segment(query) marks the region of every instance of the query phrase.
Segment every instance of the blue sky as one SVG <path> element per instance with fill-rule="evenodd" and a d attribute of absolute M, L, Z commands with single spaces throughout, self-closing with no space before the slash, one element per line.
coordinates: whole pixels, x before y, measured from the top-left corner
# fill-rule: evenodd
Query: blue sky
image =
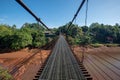
<path fill-rule="evenodd" d="M 39 18 L 49 27 L 58 27 L 63 25 L 69 22 L 73 17 L 82 0 L 22 0 Z M 120 0 L 89 0 L 88 20 L 88 25 L 89 25 L 94 22 L 96 22 L 113 25 L 116 23 L 119 23 L 120 25 Z M 14 0 L 0 0 L 0 24 L 6 24 L 11 25 L 15 24 L 19 29 L 25 22 L 32 23 L 37 21 L 25 10 Z M 84 25 L 85 17 L 85 5 L 84 5 L 76 19 L 77 20 L 73 23 L 80 25 Z"/>

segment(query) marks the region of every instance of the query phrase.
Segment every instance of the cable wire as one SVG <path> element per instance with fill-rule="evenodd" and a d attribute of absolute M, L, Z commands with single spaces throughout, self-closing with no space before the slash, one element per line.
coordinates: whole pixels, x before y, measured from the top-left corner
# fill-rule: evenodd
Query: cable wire
<path fill-rule="evenodd" d="M 41 18 L 38 18 L 26 5 L 21 1 L 23 0 L 16 0 L 17 4 L 18 3 L 27 11 L 39 22 L 47 29 L 50 30 L 40 19 Z"/>
<path fill-rule="evenodd" d="M 85 19 L 85 26 L 87 26 L 87 22 L 88 10 L 88 0 L 87 0 L 86 4 L 86 8 Z"/>
<path fill-rule="evenodd" d="M 83 0 L 80 5 L 78 9 L 73 18 L 70 22 L 68 26 L 67 31 L 68 31 L 72 24 L 75 19 L 80 11 L 86 0 Z"/>

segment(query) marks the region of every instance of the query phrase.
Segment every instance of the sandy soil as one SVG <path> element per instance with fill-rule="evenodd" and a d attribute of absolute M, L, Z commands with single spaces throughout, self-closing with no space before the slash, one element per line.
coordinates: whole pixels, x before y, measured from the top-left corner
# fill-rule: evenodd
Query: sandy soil
<path fill-rule="evenodd" d="M 39 53 L 38 53 L 30 60 L 26 63 L 13 75 L 15 79 L 16 80 L 32 80 L 34 77 L 36 73 L 39 69 L 41 65 L 41 60 L 42 62 L 45 61 L 46 57 L 49 55 L 50 51 L 51 50 L 43 50 L 40 52 L 39 50 Z M 1 66 L 9 71 L 12 70 L 13 67 L 18 64 L 22 61 L 30 56 L 34 53 L 38 51 L 38 49 L 34 49 L 30 50 L 27 48 L 25 49 L 23 49 L 19 51 L 8 53 L 0 54 L 0 66 Z"/>
<path fill-rule="evenodd" d="M 93 78 L 93 80 L 120 80 L 120 73 L 119 75 L 120 71 L 120 47 L 107 47 L 103 46 L 99 48 L 89 48 L 85 50 L 85 54 L 84 65 Z M 78 56 L 81 61 L 82 48 L 77 46 L 74 48 L 75 55 L 76 54 Z"/>

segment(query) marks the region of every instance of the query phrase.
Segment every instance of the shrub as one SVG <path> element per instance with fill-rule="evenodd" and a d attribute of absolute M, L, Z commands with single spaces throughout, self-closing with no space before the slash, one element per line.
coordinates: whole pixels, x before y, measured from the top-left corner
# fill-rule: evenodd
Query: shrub
<path fill-rule="evenodd" d="M 12 76 L 8 73 L 8 71 L 0 67 L 0 80 L 14 80 Z"/>

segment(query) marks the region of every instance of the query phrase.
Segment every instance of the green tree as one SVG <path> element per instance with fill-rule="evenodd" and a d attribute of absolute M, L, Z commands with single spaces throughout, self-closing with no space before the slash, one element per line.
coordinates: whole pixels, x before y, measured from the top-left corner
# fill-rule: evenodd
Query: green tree
<path fill-rule="evenodd" d="M 82 48 L 82 57 L 81 61 L 83 64 L 84 59 L 85 51 L 87 48 L 87 44 L 88 46 L 91 42 L 91 38 L 87 35 L 82 35 L 80 38 L 79 44 Z"/>
<path fill-rule="evenodd" d="M 19 31 L 15 32 L 15 34 L 11 36 L 11 42 L 12 40 L 11 47 L 11 48 L 17 50 L 25 47 L 29 45 L 32 45 L 32 36 L 25 32 L 24 32 Z"/>
<path fill-rule="evenodd" d="M 32 44 L 35 48 L 36 47 L 40 47 L 45 44 L 45 36 L 42 31 L 40 31 L 32 33 L 32 39 L 33 37 Z"/>
<path fill-rule="evenodd" d="M 21 30 L 25 32 L 26 32 L 32 36 L 32 46 L 35 47 L 39 47 L 43 46 L 46 42 L 47 38 L 46 40 L 44 33 L 45 29 L 42 28 L 44 27 L 36 23 L 32 23 L 32 24 L 25 23 L 22 27 Z"/>
<path fill-rule="evenodd" d="M 10 42 L 10 37 L 13 33 L 11 28 L 9 27 L 11 26 L 6 25 L 2 25 L 1 23 L 0 28 L 0 48 L 4 49 L 5 48 L 9 48 Z"/>

